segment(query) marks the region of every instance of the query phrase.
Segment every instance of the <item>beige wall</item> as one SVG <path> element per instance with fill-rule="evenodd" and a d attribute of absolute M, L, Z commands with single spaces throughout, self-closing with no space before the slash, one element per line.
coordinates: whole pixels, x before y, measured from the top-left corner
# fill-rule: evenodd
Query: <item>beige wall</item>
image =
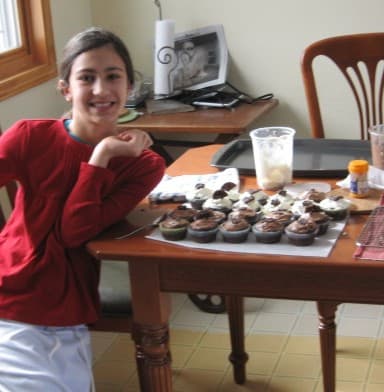
<path fill-rule="evenodd" d="M 272 91 L 280 101 L 280 107 L 255 125 L 273 124 L 288 125 L 295 127 L 300 135 L 309 135 L 309 126 L 299 64 L 303 48 L 313 41 L 329 36 L 349 33 L 379 31 L 383 31 L 384 0 L 270 0 L 161 0 L 163 11 L 163 17 L 176 20 L 176 32 L 218 23 L 223 23 L 231 58 L 231 67 L 228 80 L 239 88 L 253 95 L 258 95 Z M 125 39 L 131 51 L 136 67 L 152 77 L 153 72 L 152 53 L 154 22 L 158 15 L 153 0 L 109 0 L 107 8 L 105 0 L 91 0 L 94 22 L 113 29 Z M 333 137 L 347 137 L 354 127 L 349 108 L 343 109 L 340 104 L 346 101 L 343 86 L 339 86 L 332 78 L 332 74 L 328 74 L 324 82 L 325 87 L 324 100 L 330 103 L 337 113 L 326 126 Z"/>
<path fill-rule="evenodd" d="M 280 101 L 280 106 L 253 126 L 272 124 L 289 125 L 297 129 L 299 135 L 310 135 L 299 63 L 303 48 L 311 42 L 332 35 L 383 30 L 384 0 L 274 0 L 270 1 L 260 0 L 161 0 L 164 18 L 175 19 L 177 32 L 218 23 L 223 24 L 230 53 L 231 63 L 228 81 L 254 96 L 272 91 Z M 128 43 L 136 68 L 153 77 L 152 47 L 155 21 L 158 16 L 153 0 L 51 0 L 56 49 L 58 58 L 66 40 L 76 32 L 92 24 L 104 26 L 118 33 Z M 37 87 L 0 103 L 0 122 L 4 129 L 20 117 L 37 117 L 58 116 L 67 108 L 55 88 L 56 79 Z M 329 72 L 321 81 L 325 88 L 320 94 L 336 113 L 326 125 L 331 137 L 346 137 L 355 130 L 354 117 L 350 115 L 352 102 L 346 99 L 343 85 L 339 85 L 333 78 L 333 73 Z M 344 102 L 349 103 L 344 109 Z"/>
<path fill-rule="evenodd" d="M 0 123 L 3 129 L 5 129 L 18 119 L 23 118 L 56 117 L 65 111 L 66 107 L 64 100 L 56 90 L 56 78 L 43 84 L 11 98 L 0 102 Z M 59 60 L 62 49 L 65 43 L 73 34 L 82 29 L 91 25 L 91 9 L 90 0 L 51 0 L 51 9 L 57 59 Z"/>

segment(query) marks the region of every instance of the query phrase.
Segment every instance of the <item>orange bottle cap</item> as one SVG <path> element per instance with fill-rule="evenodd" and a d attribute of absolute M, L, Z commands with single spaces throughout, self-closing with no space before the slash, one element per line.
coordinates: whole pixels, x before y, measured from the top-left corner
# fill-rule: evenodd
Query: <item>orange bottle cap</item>
<path fill-rule="evenodd" d="M 368 161 L 364 160 L 353 160 L 351 161 L 350 161 L 348 166 L 348 170 L 352 172 L 363 173 L 367 172 L 368 171 L 369 165 Z"/>

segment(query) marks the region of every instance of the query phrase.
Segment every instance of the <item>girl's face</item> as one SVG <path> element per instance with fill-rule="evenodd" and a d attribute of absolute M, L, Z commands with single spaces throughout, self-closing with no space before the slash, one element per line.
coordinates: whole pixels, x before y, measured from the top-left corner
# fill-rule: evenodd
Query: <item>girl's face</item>
<path fill-rule="evenodd" d="M 72 102 L 72 109 L 73 127 L 76 133 L 83 132 L 89 137 L 91 132 L 99 132 L 98 136 L 103 137 L 108 135 L 115 129 L 115 125 L 122 108 L 126 102 L 128 91 L 130 87 L 124 62 L 116 52 L 112 46 L 108 45 L 85 52 L 78 56 L 73 63 L 68 83 L 62 90 L 66 100 Z M 101 131 L 106 134 L 100 134 Z"/>

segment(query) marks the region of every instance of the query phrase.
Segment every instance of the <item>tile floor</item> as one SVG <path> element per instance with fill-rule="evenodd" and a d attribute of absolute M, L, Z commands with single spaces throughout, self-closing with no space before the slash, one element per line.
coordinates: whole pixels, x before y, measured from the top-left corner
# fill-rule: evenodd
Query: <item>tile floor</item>
<path fill-rule="evenodd" d="M 246 348 L 249 355 L 247 366 L 247 383 L 240 387 L 233 382 L 231 367 L 227 359 L 229 352 L 229 340 L 226 314 L 213 315 L 199 311 L 184 294 L 172 294 L 173 310 L 171 321 L 171 348 L 173 359 L 174 392 L 322 392 L 320 359 L 317 330 L 317 315 L 314 302 L 266 299 L 246 299 L 245 327 L 246 331 Z M 384 306 L 372 305 L 344 304 L 339 307 L 337 315 L 337 392 L 384 392 Z M 119 334 L 92 332 L 94 358 L 94 373 L 97 392 L 130 392 L 139 391 L 135 368 L 133 345 L 129 334 Z"/>

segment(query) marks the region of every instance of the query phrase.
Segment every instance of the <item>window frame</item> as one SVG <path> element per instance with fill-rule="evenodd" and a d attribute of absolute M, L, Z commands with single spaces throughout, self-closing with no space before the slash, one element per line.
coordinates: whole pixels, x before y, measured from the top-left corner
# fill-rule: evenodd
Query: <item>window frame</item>
<path fill-rule="evenodd" d="M 0 54 L 0 101 L 20 93 L 49 80 L 57 76 L 57 69 L 50 6 L 50 0 L 17 0 L 19 15 L 21 42 L 21 46 L 15 49 Z"/>

